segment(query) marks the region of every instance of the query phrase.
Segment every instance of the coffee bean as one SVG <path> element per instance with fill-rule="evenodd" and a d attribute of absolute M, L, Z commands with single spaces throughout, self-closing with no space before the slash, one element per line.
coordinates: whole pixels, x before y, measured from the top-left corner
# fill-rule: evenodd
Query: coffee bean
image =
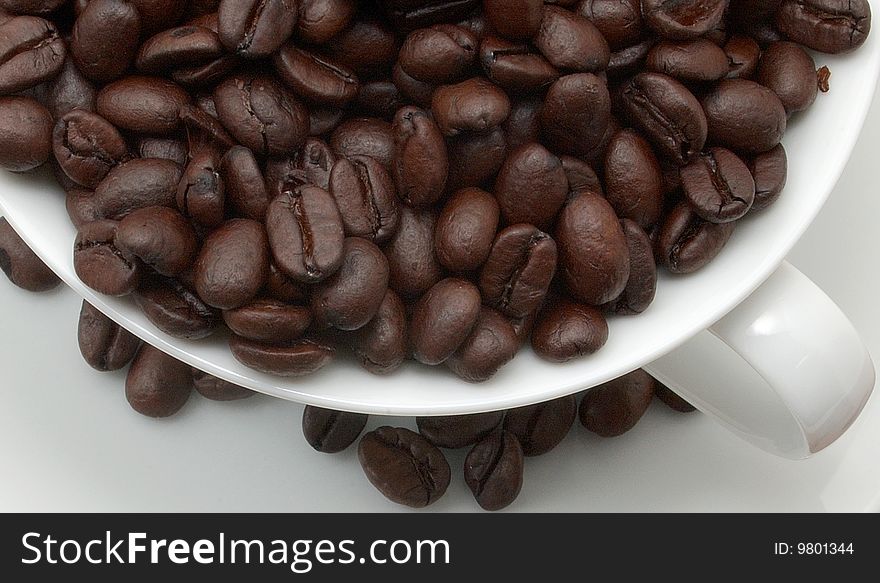
<path fill-rule="evenodd" d="M 29 97 L 12 96 L 14 97 L 0 97 L 0 133 L 4 138 L 0 142 L 0 168 L 16 172 L 23 172 L 36 168 L 47 161 L 51 152 L 52 138 L 52 120 L 50 112 L 35 100 Z"/>
<path fill-rule="evenodd" d="M 176 191 L 176 205 L 181 212 L 196 224 L 209 228 L 216 227 L 223 222 L 225 214 L 225 186 L 220 173 L 220 157 L 218 151 L 214 148 L 203 148 L 190 155 L 190 160 L 184 171 Z"/>
<path fill-rule="evenodd" d="M 818 51 L 829 53 L 842 53 L 851 51 L 861 46 L 868 37 L 871 27 L 871 8 L 867 0 L 785 0 L 776 14 L 775 25 L 778 30 L 791 40 Z"/>
<path fill-rule="evenodd" d="M 455 82 L 465 77 L 476 56 L 478 41 L 472 33 L 460 27 L 447 24 L 439 24 L 431 27 L 416 30 L 408 35 L 401 48 L 398 59 L 398 64 L 409 76 L 420 81 L 433 84 L 443 84 Z"/>
<path fill-rule="evenodd" d="M 745 215 L 752 206 L 755 196 L 755 184 L 749 169 L 734 153 L 722 148 L 710 148 L 692 163 L 681 169 L 681 181 L 685 196 L 700 217 L 714 223 L 724 223 L 734 221 Z"/>
<path fill-rule="evenodd" d="M 765 152 L 775 147 L 780 141 L 787 127 L 786 113 L 783 104 L 773 91 L 755 82 L 743 79 L 729 79 L 718 84 L 714 90 L 704 98 L 703 105 L 708 123 L 708 133 L 710 141 L 736 151 L 754 154 Z"/>
<path fill-rule="evenodd" d="M 434 244 L 437 258 L 443 266 L 452 271 L 474 271 L 484 264 L 490 253 L 499 222 L 500 209 L 496 199 L 485 191 L 475 188 L 468 188 L 455 193 L 444 207 L 437 221 L 434 236 Z"/>
<path fill-rule="evenodd" d="M 404 298 L 417 298 L 426 292 L 443 277 L 443 270 L 436 256 L 434 245 L 437 216 L 433 209 L 417 210 L 403 204 L 400 208 L 400 218 L 398 228 L 383 250 L 388 260 L 390 276 L 389 286 Z"/>
<path fill-rule="evenodd" d="M 401 0 L 381 0 L 381 3 L 393 24 L 405 30 L 412 30 L 419 27 L 462 18 L 472 11 L 480 0 L 427 0 L 423 1 Z"/>
<path fill-rule="evenodd" d="M 611 101 L 605 81 L 593 74 L 585 73 L 562 77 L 550 87 L 541 114 L 541 126 L 544 137 L 563 153 L 579 156 L 586 154 L 600 144 L 610 122 L 611 112 Z"/>
<path fill-rule="evenodd" d="M 134 410 L 143 415 L 156 418 L 168 417 L 176 413 L 185 405 L 192 391 L 193 383 L 189 366 L 149 345 L 144 345 L 139 351 L 128 372 L 125 385 L 125 394 L 129 403 Z"/>
<path fill-rule="evenodd" d="M 135 59 L 135 66 L 141 72 L 148 74 L 160 74 L 187 68 L 192 69 L 213 63 L 223 56 L 224 49 L 216 32 L 204 26 L 187 25 L 173 28 L 157 33 L 142 44 Z"/>
<path fill-rule="evenodd" d="M 529 223 L 541 229 L 549 229 L 565 201 L 569 191 L 568 182 L 560 159 L 538 143 L 532 143 L 520 147 L 511 152 L 500 171 L 495 186 L 495 195 L 498 201 L 502 215 L 508 224 Z"/>
<path fill-rule="evenodd" d="M 81 110 L 74 110 L 59 119 L 53 131 L 53 148 L 56 159 L 66 174 L 78 184 L 94 190 L 111 169 L 129 156 L 127 144 L 116 128 L 103 118 L 96 114 Z"/>
<path fill-rule="evenodd" d="M 265 175 L 270 194 L 273 198 L 289 189 L 302 185 L 310 185 L 317 186 L 325 190 L 329 190 L 330 177 L 337 160 L 336 156 L 327 144 L 320 139 L 309 138 L 302 147 L 289 157 L 272 159 L 267 162 Z"/>
<path fill-rule="evenodd" d="M 614 134 L 605 154 L 605 173 L 606 197 L 619 217 L 631 219 L 647 230 L 659 221 L 663 210 L 663 184 L 662 169 L 648 142 L 633 130 L 622 130 Z"/>
<path fill-rule="evenodd" d="M 464 342 L 446 362 L 447 368 L 464 380 L 475 383 L 485 382 L 494 376 L 502 367 L 513 359 L 519 348 L 519 340 L 512 325 L 506 317 L 494 309 L 482 307 L 476 326 Z"/>
<path fill-rule="evenodd" d="M 690 413 L 696 411 L 695 407 L 660 382 L 655 381 L 655 396 L 666 405 L 670 408 L 681 413 Z"/>
<path fill-rule="evenodd" d="M 446 145 L 439 128 L 425 111 L 412 107 L 405 107 L 398 111 L 394 118 L 393 129 L 395 140 L 395 159 L 392 167 L 398 194 L 404 202 L 416 207 L 430 206 L 438 201 L 443 194 L 448 174 L 448 162 Z"/>
<path fill-rule="evenodd" d="M 255 392 L 218 378 L 197 369 L 193 368 L 192 373 L 193 386 L 196 391 L 204 397 L 211 400 L 224 402 L 240 400 L 254 396 Z"/>
<path fill-rule="evenodd" d="M 81 109 L 87 111 L 94 111 L 97 91 L 90 81 L 85 78 L 79 70 L 71 57 L 64 61 L 63 66 L 58 74 L 48 85 L 48 106 L 54 118 L 58 119 L 75 109 Z"/>
<path fill-rule="evenodd" d="M 562 363 L 593 354 L 606 344 L 608 337 L 608 325 L 602 313 L 593 307 L 564 300 L 549 303 L 539 315 L 532 333 L 532 347 L 540 357 L 551 362 Z"/>
<path fill-rule="evenodd" d="M 317 451 L 324 453 L 338 453 L 344 451 L 356 441 L 365 427 L 368 420 L 368 415 L 337 411 L 313 406 L 306 406 L 303 413 L 302 422 L 303 433 L 307 442 Z"/>
<path fill-rule="evenodd" d="M 383 120 L 372 118 L 353 118 L 343 122 L 334 130 L 330 139 L 330 145 L 334 153 L 341 158 L 353 158 L 359 156 L 367 156 L 373 158 L 383 164 L 386 168 L 390 169 L 394 159 L 394 136 L 391 124 Z"/>
<path fill-rule="evenodd" d="M 247 339 L 262 342 L 291 342 L 300 338 L 310 325 L 312 321 L 311 312 L 307 307 L 295 305 L 289 305 L 277 300 L 267 299 L 260 299 L 238 308 L 224 311 L 223 319 L 226 324 L 234 333 Z"/>
<path fill-rule="evenodd" d="M 727 78 L 738 78 L 749 79 L 755 74 L 761 54 L 761 49 L 757 42 L 750 37 L 737 35 L 731 37 L 728 42 L 724 45 L 724 50 L 727 56 L 729 67 Z"/>
<path fill-rule="evenodd" d="M 467 483 L 479 505 L 484 509 L 490 511 L 498 511 L 510 505 L 518 496 L 522 486 L 523 476 L 523 453 L 520 445 L 515 436 L 507 431 L 494 432 L 472 448 L 465 461 L 464 474 Z"/>
<path fill-rule="evenodd" d="M 354 0 L 299 0 L 299 12 L 295 34 L 298 39 L 309 44 L 324 44 L 341 32 L 347 27 L 355 15 L 357 4 Z"/>
<path fill-rule="evenodd" d="M 475 326 L 479 316 L 481 299 L 479 290 L 470 282 L 456 278 L 447 278 L 434 285 L 419 301 L 415 307 L 410 325 L 410 335 L 414 358 L 420 362 L 430 365 L 440 364 L 447 360 L 466 340 Z"/>
<path fill-rule="evenodd" d="M 815 101 L 818 94 L 818 83 L 813 82 L 816 75 L 816 64 L 812 57 L 798 45 L 790 42 L 778 42 L 770 45 L 764 52 L 761 58 L 756 81 L 772 90 L 780 99 L 788 114 L 808 109 Z"/>
<path fill-rule="evenodd" d="M 727 76 L 730 67 L 727 55 L 719 46 L 706 39 L 697 39 L 689 41 L 663 41 L 652 48 L 647 57 L 647 65 L 650 70 L 669 75 L 683 81 L 704 82 L 717 80 Z"/>
<path fill-rule="evenodd" d="M 66 55 L 66 46 L 54 24 L 42 18 L 34 16 L 18 16 L 0 25 L 0 95 L 13 94 L 36 86 L 55 77 L 60 71 L 64 63 Z"/>
<path fill-rule="evenodd" d="M 649 36 L 635 44 L 623 48 L 611 54 L 606 74 L 610 79 L 622 79 L 627 78 L 636 74 L 644 67 L 649 53 L 656 42 L 655 38 Z"/>
<path fill-rule="evenodd" d="M 403 303 L 395 292 L 388 289 L 377 312 L 367 325 L 359 329 L 351 338 L 350 345 L 362 367 L 374 374 L 382 375 L 391 373 L 400 367 L 409 354 L 408 333 L 405 308 Z"/>
<path fill-rule="evenodd" d="M 191 2 L 184 0 L 128 0 L 134 4 L 141 18 L 142 30 L 145 36 L 149 36 L 159 31 L 173 26 L 181 17 L 185 9 L 187 4 L 196 3 L 199 1 Z"/>
<path fill-rule="evenodd" d="M 533 41 L 536 46 L 552 65 L 560 69 L 575 72 L 593 72 L 602 70 L 609 64 L 610 50 L 606 41 L 598 29 L 587 19 L 580 15 L 557 6 L 547 5 L 544 9 L 541 25 Z"/>
<path fill-rule="evenodd" d="M 482 187 L 488 184 L 496 177 L 508 155 L 507 139 L 503 127 L 498 127 L 488 132 L 482 133 L 468 132 L 448 141 L 449 174 L 447 181 L 447 191 L 452 192 L 468 187 Z"/>
<path fill-rule="evenodd" d="M 83 225 L 79 230 L 74 245 L 74 266 L 77 276 L 90 288 L 100 293 L 113 296 L 124 296 L 134 291 L 139 282 L 142 269 L 139 260 L 132 254 L 123 251 L 114 243 L 119 223 L 111 220 L 101 220 Z"/>
<path fill-rule="evenodd" d="M 225 223 L 209 235 L 204 242 L 195 263 L 195 286 L 199 296 L 209 305 L 221 309 L 227 310 L 241 307 L 253 299 L 263 286 L 268 276 L 269 264 L 269 247 L 265 230 L 262 224 L 249 219 L 233 219 Z"/>
<path fill-rule="evenodd" d="M 173 161 L 182 167 L 187 163 L 188 155 L 188 149 L 184 141 L 181 139 L 170 137 L 166 138 L 158 137 L 141 137 L 137 142 L 135 150 L 140 158 L 158 158 Z"/>
<path fill-rule="evenodd" d="M 162 275 L 171 276 L 178 275 L 192 265 L 198 250 L 199 243 L 195 232 L 183 216 L 176 210 L 161 206 L 155 206 L 136 210 L 121 220 L 118 226 L 115 241 L 116 246 L 124 253 L 134 255 L 146 265 Z"/>
<path fill-rule="evenodd" d="M 242 146 L 235 146 L 226 152 L 220 162 L 220 175 L 225 191 L 225 196 L 233 212 L 242 217 L 260 221 L 265 219 L 266 210 L 271 200 L 262 171 L 256 158 L 251 150 Z"/>
<path fill-rule="evenodd" d="M 484 0 L 484 7 L 488 21 L 495 30 L 504 37 L 523 40 L 530 39 L 536 35 L 541 25 L 544 6 L 542 0 Z"/>
<path fill-rule="evenodd" d="M 77 18 L 73 28 L 70 44 L 71 55 L 80 71 L 88 78 L 96 82 L 105 83 L 121 77 L 134 61 L 142 28 L 141 18 L 133 3 L 123 0 L 90 0 L 83 11 Z"/>
<path fill-rule="evenodd" d="M 510 114 L 510 100 L 504 92 L 489 81 L 479 78 L 473 78 L 458 84 L 441 86 L 433 93 L 431 107 L 436 123 L 445 136 L 453 137 L 467 131 L 486 132 L 502 124 Z"/>
<path fill-rule="evenodd" d="M 381 427 L 363 436 L 358 446 L 358 456 L 361 466 L 369 481 L 388 499 L 396 503 L 420 509 L 435 502 L 445 493 L 450 481 L 451 475 L 449 464 L 441 452 L 420 435 L 402 428 Z"/>
<path fill-rule="evenodd" d="M 221 0 L 218 11 L 220 39 L 228 50 L 249 58 L 258 58 L 271 55 L 292 35 L 298 16 L 297 2 L 293 0 Z"/>
<path fill-rule="evenodd" d="M 565 438 L 573 424 L 577 415 L 577 401 L 573 395 L 572 395 L 533 405 L 509 410 L 505 418 L 504 429 L 514 435 L 521 445 L 523 454 L 527 456 L 539 456 L 547 453 L 556 447 Z"/>
<path fill-rule="evenodd" d="M 590 390 L 582 400 L 579 409 L 579 414 L 582 425 L 592 432 L 604 437 L 614 437 L 622 435 L 634 427 L 644 414 L 650 404 L 655 385 L 655 380 L 642 370 L 640 369 Z"/>
<path fill-rule="evenodd" d="M 561 156 L 560 159 L 564 169 L 569 186 L 569 193 L 572 194 L 584 191 L 589 191 L 601 194 L 604 192 L 602 183 L 594 170 L 587 162 L 571 156 Z"/>
<path fill-rule="evenodd" d="M 313 374 L 328 364 L 333 358 L 335 351 L 331 346 L 313 339 L 303 339 L 292 343 L 276 344 L 269 344 L 252 341 L 232 334 L 229 339 L 230 350 L 235 358 L 244 365 L 259 372 L 284 377 L 298 377 Z"/>
<path fill-rule="evenodd" d="M 104 372 L 120 370 L 128 364 L 135 356 L 141 345 L 140 339 L 130 333 L 87 302 L 83 301 L 78 322 L 78 343 L 80 351 L 87 364 L 96 370 Z"/>
<path fill-rule="evenodd" d="M 787 156 L 783 145 L 779 144 L 773 149 L 765 153 L 757 155 L 751 160 L 750 169 L 754 179 L 756 190 L 755 201 L 752 207 L 751 212 L 760 211 L 770 206 L 778 200 L 785 186 L 787 179 Z"/>
<path fill-rule="evenodd" d="M 36 292 L 46 291 L 55 288 L 61 283 L 59 279 L 26 244 L 7 221 L 5 217 L 0 217 L 0 267 L 12 283 L 26 290 Z"/>
<path fill-rule="evenodd" d="M 591 21 L 600 31 L 610 46 L 613 52 L 637 43 L 641 40 L 644 30 L 641 8 L 639 0 L 583 0 L 577 7 L 578 13 Z"/>
<path fill-rule="evenodd" d="M 720 24 L 728 5 L 728 0 L 706 0 L 698 2 L 671 2 L 667 0 L 642 0 L 642 13 L 648 25 L 663 37 L 673 39 L 683 40 L 696 38 L 709 32 Z"/>
<path fill-rule="evenodd" d="M 2 0 L 0 3 L 0 9 L 7 10 L 16 14 L 48 14 L 59 8 L 67 0 Z"/>
<path fill-rule="evenodd" d="M 196 340 L 212 335 L 219 322 L 219 313 L 205 303 L 191 290 L 175 279 L 156 276 L 145 278 L 134 295 L 135 302 L 150 322 L 162 331 L 176 338 Z"/>
<path fill-rule="evenodd" d="M 362 17 L 354 20 L 351 25 L 333 38 L 333 42 L 326 46 L 329 54 L 363 78 L 373 78 L 384 75 L 396 59 L 399 46 L 395 34 L 384 22 L 371 18 Z"/>
<path fill-rule="evenodd" d="M 343 107 L 357 97 L 360 82 L 355 74 L 342 65 L 325 56 L 299 48 L 291 44 L 287 44 L 274 56 L 275 69 L 281 79 L 298 95 L 310 101 L 334 106 Z"/>
<path fill-rule="evenodd" d="M 154 159 L 133 159 L 115 166 L 97 186 L 94 197 L 98 211 L 101 216 L 114 219 L 120 219 L 135 210 L 152 206 L 174 206 L 176 193 L 182 172 L 180 166 L 170 160 Z"/>
<path fill-rule="evenodd" d="M 480 62 L 486 75 L 492 82 L 509 91 L 518 92 L 527 92 L 539 90 L 548 86 L 558 79 L 561 74 L 538 50 L 526 43 L 517 43 L 496 37 L 488 36 L 482 42 L 480 48 Z"/>
<path fill-rule="evenodd" d="M 190 97 L 183 88 L 170 81 L 156 77 L 128 76 L 105 86 L 98 94 L 96 104 L 96 112 L 120 129 L 152 135 L 168 135 L 176 131 L 180 125 L 180 110 L 190 102 Z"/>
<path fill-rule="evenodd" d="M 721 224 L 712 223 L 702 220 L 687 203 L 681 203 L 670 212 L 657 241 L 657 252 L 661 263 L 671 272 L 677 274 L 686 274 L 696 272 L 704 267 L 719 254 L 734 232 L 736 223 L 732 222 Z"/>
<path fill-rule="evenodd" d="M 369 157 L 359 156 L 350 160 L 344 159 L 334 164 L 329 181 L 329 190 L 336 202 L 347 235 L 371 240 L 377 243 L 381 243 L 389 239 L 397 228 L 399 216 L 395 187 L 388 173 L 380 163 Z"/>
<path fill-rule="evenodd" d="M 405 98 L 401 92 L 392 81 L 379 80 L 366 82 L 360 84 L 355 102 L 355 108 L 362 116 L 391 119 L 397 110 L 403 107 Z"/>
<path fill-rule="evenodd" d="M 74 189 L 67 192 L 65 198 L 65 205 L 67 213 L 73 225 L 78 229 L 84 224 L 90 222 L 101 219 L 101 217 L 95 203 L 94 192 L 85 190 Z"/>
<path fill-rule="evenodd" d="M 630 275 L 624 290 L 618 298 L 612 301 L 608 308 L 616 313 L 626 315 L 643 313 L 653 302 L 656 292 L 658 273 L 651 240 L 638 224 L 628 219 L 622 219 L 621 223 L 627 242 L 630 258 Z"/>

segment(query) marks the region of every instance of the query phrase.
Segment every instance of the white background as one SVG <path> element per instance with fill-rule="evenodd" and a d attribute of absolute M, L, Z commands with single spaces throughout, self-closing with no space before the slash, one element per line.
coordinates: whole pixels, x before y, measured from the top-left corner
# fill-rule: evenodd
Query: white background
<path fill-rule="evenodd" d="M 124 373 L 96 374 L 81 359 L 76 344 L 76 325 L 80 301 L 66 288 L 39 295 L 28 294 L 0 279 L 0 511 L 404 511 L 384 499 L 363 477 L 353 448 L 337 456 L 324 456 L 311 450 L 300 435 L 301 406 L 261 396 L 235 403 L 214 403 L 195 394 L 179 414 L 164 421 L 141 417 L 128 407 L 123 393 Z M 880 509 L 880 398 L 874 397 L 862 417 L 842 440 L 812 459 L 798 463 L 777 459 L 749 447 L 698 413 L 684 417 L 655 404 L 635 430 L 614 440 L 601 440 L 576 425 L 563 445 L 544 457 L 527 460 L 524 488 L 512 511 L 858 511 Z M 851 163 L 826 207 L 789 259 L 827 291 L 856 323 L 878 364 L 880 358 L 880 102 L 876 100 Z M 448 493 L 430 510 L 467 511 L 478 509 L 461 477 L 464 452 L 450 452 L 453 480 Z M 412 426 L 411 421 L 373 418 L 367 428 L 389 423 Z"/>

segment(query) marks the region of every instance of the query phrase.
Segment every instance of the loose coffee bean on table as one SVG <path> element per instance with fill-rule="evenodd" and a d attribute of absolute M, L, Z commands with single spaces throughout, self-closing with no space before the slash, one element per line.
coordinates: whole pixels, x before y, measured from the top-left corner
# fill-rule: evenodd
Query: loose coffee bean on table
<path fill-rule="evenodd" d="M 120 326 L 86 301 L 83 301 L 78 324 L 78 342 L 81 354 L 86 362 L 93 368 L 99 371 L 116 371 L 127 365 L 135 356 L 141 345 L 141 340 Z"/>
<path fill-rule="evenodd" d="M 519 442 L 513 434 L 507 431 L 499 431 L 490 435 L 473 447 L 466 458 L 464 472 L 466 482 L 480 506 L 486 510 L 497 511 L 509 506 L 519 495 L 523 480 L 523 452 Z"/>
<path fill-rule="evenodd" d="M 148 345 L 143 345 L 139 351 L 128 372 L 125 385 L 126 398 L 133 409 L 146 416 L 158 418 L 168 417 L 179 411 L 188 400 L 193 388 L 193 380 L 191 370 L 189 366 Z"/>
<path fill-rule="evenodd" d="M 416 419 L 419 433 L 430 442 L 438 447 L 453 449 L 457 449 L 473 445 L 484 438 L 501 424 L 504 418 L 504 411 L 480 414 L 434 417 L 420 417 Z"/>
<path fill-rule="evenodd" d="M 357 440 L 364 428 L 368 420 L 368 415 L 336 411 L 312 406 L 306 406 L 303 413 L 302 422 L 303 432 L 307 442 L 317 451 L 324 453 L 338 453 L 345 450 Z"/>
<path fill-rule="evenodd" d="M 0 217 L 0 268 L 12 283 L 28 291 L 39 292 L 51 290 L 58 286 L 61 282 L 51 269 L 30 249 L 4 217 Z"/>

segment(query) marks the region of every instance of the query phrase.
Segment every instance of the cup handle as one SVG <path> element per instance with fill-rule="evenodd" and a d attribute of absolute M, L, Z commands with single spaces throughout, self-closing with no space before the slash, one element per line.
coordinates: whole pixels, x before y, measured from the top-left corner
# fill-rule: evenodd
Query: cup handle
<path fill-rule="evenodd" d="M 702 411 L 712 416 L 745 440 L 769 452 L 791 459 L 802 459 L 820 451 L 838 439 L 856 419 L 873 391 L 876 374 L 870 355 L 852 324 L 833 301 L 809 279 L 790 264 L 784 263 L 768 281 L 734 310 L 710 328 L 674 351 L 645 367 L 647 371 Z"/>

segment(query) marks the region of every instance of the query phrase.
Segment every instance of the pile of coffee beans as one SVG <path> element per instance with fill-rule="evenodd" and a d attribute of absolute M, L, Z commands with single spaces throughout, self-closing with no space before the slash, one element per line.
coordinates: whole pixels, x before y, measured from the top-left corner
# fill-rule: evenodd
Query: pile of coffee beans
<path fill-rule="evenodd" d="M 859 48 L 870 32 L 871 12 L 867 0 L 555 0 L 0 0 L 0 166 L 19 173 L 50 162 L 67 193 L 67 210 L 79 230 L 74 247 L 75 272 L 92 289 L 113 296 L 131 295 L 156 327 L 178 338 L 199 339 L 227 326 L 233 356 L 255 370 L 282 376 L 304 376 L 325 367 L 339 350 L 349 350 L 372 373 L 388 374 L 408 359 L 445 367 L 469 382 L 487 381 L 527 343 L 544 359 L 561 363 L 599 351 L 608 338 L 608 314 L 640 314 L 653 302 L 659 265 L 675 275 L 697 272 L 719 254 L 742 219 L 774 203 L 785 185 L 787 161 L 781 141 L 790 117 L 809 108 L 830 77 L 803 48 L 838 54 Z"/>

